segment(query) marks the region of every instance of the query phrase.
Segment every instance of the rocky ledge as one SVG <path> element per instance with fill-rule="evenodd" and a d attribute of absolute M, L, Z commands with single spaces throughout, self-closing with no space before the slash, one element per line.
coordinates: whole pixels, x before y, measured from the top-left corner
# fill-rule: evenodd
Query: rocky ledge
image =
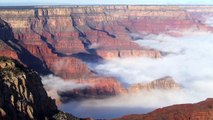
<path fill-rule="evenodd" d="M 213 118 L 213 98 L 209 98 L 204 101 L 194 104 L 187 104 L 175 105 L 159 109 L 156 110 L 150 113 L 142 115 L 128 115 L 118 119 L 113 119 L 116 120 L 212 120 Z"/>
<path fill-rule="evenodd" d="M 18 61 L 4 57 L 0 57 L 0 119 L 3 120 L 79 120 L 73 116 L 69 114 L 64 113 L 58 110 L 54 100 L 53 100 L 49 97 L 48 96 L 41 82 L 41 79 L 37 73 L 32 70 L 29 69 L 20 64 Z"/>

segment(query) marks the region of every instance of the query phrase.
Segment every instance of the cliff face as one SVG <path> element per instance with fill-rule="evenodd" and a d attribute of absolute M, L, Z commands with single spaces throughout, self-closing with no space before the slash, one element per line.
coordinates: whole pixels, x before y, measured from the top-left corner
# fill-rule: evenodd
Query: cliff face
<path fill-rule="evenodd" d="M 165 120 L 163 119 L 170 120 L 211 120 L 213 117 L 213 109 L 212 107 L 213 103 L 213 99 L 211 98 L 204 101 L 194 104 L 188 104 L 176 105 L 163 108 L 159 109 L 156 110 L 150 113 L 143 115 L 128 115 L 119 119 L 114 119 L 117 120 Z"/>
<path fill-rule="evenodd" d="M 65 113 L 59 112 L 56 106 L 54 101 L 49 97 L 47 95 L 46 91 L 45 91 L 41 82 L 41 79 L 37 73 L 32 70 L 26 68 L 15 60 L 6 58 L 4 57 L 0 57 L 0 119 L 7 120 L 36 120 L 53 119 L 57 119 L 58 116 L 64 116 L 66 115 L 68 119 L 69 118 L 75 119 L 75 117 L 70 116 L 72 115 L 67 115 Z"/>

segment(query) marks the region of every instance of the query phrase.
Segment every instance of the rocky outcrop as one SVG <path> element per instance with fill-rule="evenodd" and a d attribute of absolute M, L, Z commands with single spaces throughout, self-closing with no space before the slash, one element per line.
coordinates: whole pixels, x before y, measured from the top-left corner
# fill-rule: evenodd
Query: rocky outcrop
<path fill-rule="evenodd" d="M 114 78 L 112 77 L 105 77 L 94 75 L 88 78 L 84 79 L 80 79 L 73 81 L 78 84 L 83 84 L 87 85 L 86 87 L 78 89 L 74 89 L 69 91 L 65 91 L 59 92 L 60 97 L 61 97 L 62 102 L 66 102 L 66 101 L 79 99 L 92 98 L 104 98 L 121 94 L 123 94 L 127 93 L 126 87 L 125 89 L 122 84 Z"/>
<path fill-rule="evenodd" d="M 118 119 L 113 119 L 116 120 L 211 120 L 213 117 L 213 99 L 211 98 L 210 98 L 206 100 L 195 104 L 189 104 L 175 105 L 163 108 L 158 109 L 150 113 L 142 115 L 128 115 Z"/>
<path fill-rule="evenodd" d="M 129 87 L 128 90 L 130 92 L 139 92 L 145 90 L 147 91 L 152 90 L 158 89 L 171 90 L 173 89 L 174 91 L 174 89 L 179 90 L 181 89 L 181 86 L 176 83 L 173 79 L 172 77 L 168 76 L 161 78 L 148 83 L 141 83 L 135 84 Z"/>
<path fill-rule="evenodd" d="M 77 118 L 59 111 L 56 106 L 54 100 L 47 96 L 47 94 L 41 82 L 41 79 L 37 73 L 32 70 L 28 69 L 19 63 L 15 60 L 6 58 L 4 57 L 0 57 L 0 119 L 5 120 L 41 120 L 52 119 L 59 120 L 59 119 L 57 119 L 59 116 L 67 116 L 63 119 L 60 119 L 60 120 L 64 120 L 69 117 L 69 120 L 73 120 Z"/>
<path fill-rule="evenodd" d="M 18 60 L 18 56 L 14 50 L 3 42 L 1 40 L 0 43 L 0 54 L 1 52 L 0 56 L 5 56 L 13 58 Z"/>

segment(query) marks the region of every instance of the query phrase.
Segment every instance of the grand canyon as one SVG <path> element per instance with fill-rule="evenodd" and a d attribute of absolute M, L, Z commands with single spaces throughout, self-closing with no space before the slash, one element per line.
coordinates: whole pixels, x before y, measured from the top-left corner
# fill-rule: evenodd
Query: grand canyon
<path fill-rule="evenodd" d="M 212 58 L 213 60 L 213 6 L 197 6 L 159 5 L 105 5 L 103 6 L 30 6 L 8 7 L 0 7 L 0 56 L 8 57 L 9 63 L 0 61 L 0 71 L 11 69 L 4 66 L 8 65 L 14 67 L 11 61 L 15 62 L 20 67 L 25 69 L 25 76 L 29 76 L 26 71 L 33 75 L 28 78 L 20 78 L 28 82 L 21 82 L 26 85 L 31 83 L 34 85 L 24 89 L 30 89 L 25 91 L 31 91 L 35 98 L 43 95 L 43 99 L 34 106 L 27 107 L 26 111 L 28 119 L 38 119 L 51 118 L 59 113 L 72 119 L 85 118 L 92 119 L 157 120 L 165 119 L 174 120 L 211 120 L 213 117 L 213 111 L 212 107 L 213 103 L 212 97 L 213 73 L 211 69 L 213 66 Z M 0 104 L 0 116 L 6 114 L 10 109 L 2 104 Z M 36 94 L 33 86 L 40 87 L 38 91 L 41 95 Z M 36 107 L 42 105 L 42 101 L 49 109 Z M 0 81 L 7 81 L 6 77 L 3 73 Z M 13 118 L 7 115 L 6 119 L 18 119 L 21 117 Z M 25 99 L 33 100 L 23 93 Z M 71 115 L 61 112 L 57 109 L 72 114 Z M 33 80 L 42 82 L 34 83 Z M 20 76 L 15 76 L 18 80 Z M 17 86 L 17 91 L 21 93 Z M 53 98 L 48 98 L 47 94 Z M 41 111 L 34 113 L 32 111 Z M 48 111 L 51 113 L 44 113 Z"/>

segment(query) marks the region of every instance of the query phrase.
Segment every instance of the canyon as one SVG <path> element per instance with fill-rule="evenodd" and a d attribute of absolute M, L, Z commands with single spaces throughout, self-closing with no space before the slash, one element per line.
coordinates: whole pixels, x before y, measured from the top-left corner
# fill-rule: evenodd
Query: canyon
<path fill-rule="evenodd" d="M 1 8 L 0 13 L 1 21 L 4 21 L 9 27 L 3 31 L 1 29 L 1 38 L 4 42 L 1 46 L 1 55 L 11 57 L 17 59 L 29 67 L 32 68 L 42 75 L 53 74 L 68 80 L 74 79 L 78 81 L 93 79 L 94 74 L 84 62 L 98 62 L 101 60 L 117 58 L 144 56 L 144 57 L 159 58 L 163 54 L 159 51 L 142 47 L 135 43 L 134 40 L 140 39 L 149 34 L 155 34 L 164 33 L 172 35 L 179 35 L 171 31 L 176 30 L 200 29 L 210 30 L 212 29 L 204 24 L 205 16 L 206 15 L 210 14 L 211 6 L 132 6 L 125 5 L 127 6 L 89 6 L 41 7 L 25 7 L 16 9 L 12 8 Z M 96 75 L 95 80 L 89 80 L 95 82 L 100 82 L 100 79 L 106 79 L 102 76 Z M 116 80 L 112 80 L 113 84 L 118 84 Z M 5 43 L 5 41 L 11 39 L 13 41 Z"/>
<path fill-rule="evenodd" d="M 102 98 L 125 94 L 158 89 L 163 89 L 168 90 L 175 89 L 179 90 L 182 86 L 169 76 L 165 76 L 152 81 L 148 83 L 137 83 L 127 87 L 120 82 L 117 77 L 103 75 L 99 74 L 89 67 L 88 63 L 98 64 L 104 61 L 117 58 L 140 57 L 146 57 L 155 59 L 159 59 L 166 54 L 161 51 L 147 47 L 142 47 L 134 41 L 142 39 L 149 35 L 153 35 L 166 34 L 172 36 L 179 37 L 183 35 L 180 31 L 212 31 L 213 28 L 206 23 L 207 17 L 212 17 L 213 7 L 211 6 L 151 6 L 121 5 L 119 6 L 107 5 L 105 6 L 45 6 L 23 7 L 14 8 L 12 7 L 4 7 L 0 8 L 0 56 L 6 56 L 15 59 L 20 62 L 25 66 L 36 71 L 39 75 L 43 76 L 51 74 L 59 77 L 68 82 L 71 81 L 78 84 L 87 84 L 87 87 L 78 89 L 78 88 L 66 91 L 55 91 L 55 94 L 59 94 L 60 98 L 56 98 L 60 102 L 65 103 L 73 99 L 98 98 Z"/>

